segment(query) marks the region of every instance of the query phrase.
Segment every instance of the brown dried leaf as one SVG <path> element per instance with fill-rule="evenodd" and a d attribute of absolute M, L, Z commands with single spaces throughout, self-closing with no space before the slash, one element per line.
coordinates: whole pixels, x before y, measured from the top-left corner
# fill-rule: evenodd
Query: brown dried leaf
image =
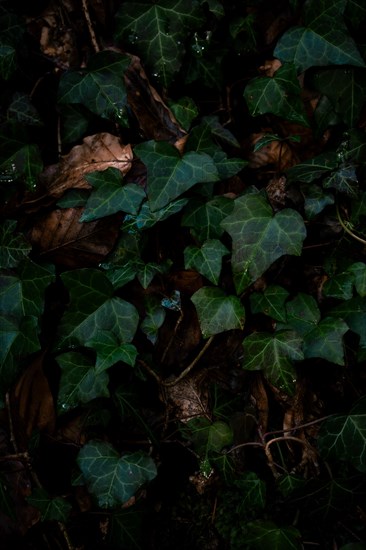
<path fill-rule="evenodd" d="M 187 134 L 179 125 L 172 112 L 167 106 L 156 90 L 150 83 L 138 57 L 132 55 L 130 64 L 125 74 L 125 80 L 127 91 L 128 102 L 137 120 L 142 131 L 147 139 L 161 140 L 168 141 L 173 144 L 177 142 L 181 145 L 180 140 Z"/>
<path fill-rule="evenodd" d="M 282 66 L 282 62 L 278 59 L 274 59 L 270 60 L 266 60 L 263 65 L 259 67 L 259 71 L 265 76 L 269 77 L 273 77 L 276 71 Z"/>
<path fill-rule="evenodd" d="M 200 417 L 206 417 L 210 420 L 209 405 L 209 396 L 207 384 L 205 381 L 206 376 L 205 372 L 200 372 L 183 379 L 173 386 L 166 386 L 165 393 L 169 404 L 173 409 L 175 419 L 179 420 L 182 422 L 187 422 L 193 418 Z"/>
<path fill-rule="evenodd" d="M 78 222 L 84 208 L 77 208 L 57 209 L 41 217 L 31 230 L 28 237 L 34 248 L 35 252 L 58 264 L 73 268 L 78 267 L 89 267 L 99 263 L 112 249 L 116 241 L 120 224 L 120 218 L 115 216 L 105 218 L 87 223 Z"/>
<path fill-rule="evenodd" d="M 283 176 L 279 177 L 275 177 L 270 180 L 267 185 L 266 188 L 267 195 L 270 202 L 275 211 L 279 209 L 284 208 L 286 205 L 287 196 L 286 191 L 286 178 Z"/>
<path fill-rule="evenodd" d="M 82 144 L 73 147 L 69 154 L 64 157 L 59 164 L 48 169 L 43 175 L 43 179 L 48 186 L 48 195 L 58 199 L 62 196 L 67 189 L 75 188 L 84 189 L 90 189 L 90 186 L 84 178 L 86 174 L 97 171 L 103 171 L 110 167 L 118 168 L 124 176 L 129 171 L 133 157 L 132 149 L 130 145 L 121 145 L 119 138 L 109 133 L 99 133 L 85 138 Z"/>
<path fill-rule="evenodd" d="M 297 156 L 294 152 L 289 144 L 285 141 L 274 140 L 255 152 L 252 152 L 249 157 L 249 164 L 250 168 L 256 169 L 271 165 L 276 171 L 280 172 L 286 170 L 299 162 Z M 259 133 L 252 134 L 250 139 L 252 148 L 260 139 L 266 135 L 263 131 Z"/>
<path fill-rule="evenodd" d="M 56 417 L 53 397 L 46 377 L 43 371 L 43 366 L 44 352 L 35 358 L 25 371 L 18 381 L 12 393 L 11 399 L 13 411 L 23 424 L 26 435 L 29 438 L 35 428 L 48 433 L 53 433 L 55 426 Z"/>

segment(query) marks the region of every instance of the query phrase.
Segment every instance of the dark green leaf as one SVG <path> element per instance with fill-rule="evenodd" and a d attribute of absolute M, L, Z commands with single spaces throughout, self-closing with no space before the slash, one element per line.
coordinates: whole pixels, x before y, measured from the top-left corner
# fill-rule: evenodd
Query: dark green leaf
<path fill-rule="evenodd" d="M 287 318 L 285 304 L 286 301 L 289 296 L 289 292 L 285 289 L 277 285 L 270 285 L 262 293 L 258 292 L 253 292 L 250 296 L 251 309 L 253 313 L 263 313 L 276 320 L 285 323 Z"/>
<path fill-rule="evenodd" d="M 366 347 L 366 298 L 356 297 L 346 301 L 330 310 L 329 315 L 334 318 L 339 319 L 343 319 L 351 330 L 360 336 L 360 344 L 362 347 Z"/>
<path fill-rule="evenodd" d="M 266 483 L 258 477 L 254 472 L 247 472 L 241 475 L 240 479 L 235 482 L 235 484 L 241 491 L 242 497 L 238 511 L 243 512 L 250 512 L 264 509 L 266 502 Z"/>
<path fill-rule="evenodd" d="M 97 355 L 95 367 L 96 374 L 98 374 L 109 368 L 119 361 L 122 361 L 133 367 L 137 356 L 137 349 L 131 344 L 127 343 L 123 343 L 113 334 L 109 332 L 100 330 L 94 338 L 87 340 L 84 345 L 95 350 Z"/>
<path fill-rule="evenodd" d="M 145 301 L 146 303 L 146 315 L 141 324 L 140 327 L 152 344 L 156 343 L 158 336 L 158 332 L 165 319 L 166 313 L 165 309 L 161 305 L 159 301 L 150 298 Z"/>
<path fill-rule="evenodd" d="M 93 187 L 93 191 L 87 201 L 84 212 L 80 218 L 80 222 L 87 222 L 111 215 L 117 212 L 123 212 L 131 214 L 137 214 L 138 209 L 145 196 L 144 190 L 139 186 L 132 183 L 123 185 L 121 172 L 117 169 L 112 167 L 102 171 L 98 171 L 87 174 L 85 178 L 88 182 Z"/>
<path fill-rule="evenodd" d="M 248 531 L 245 537 L 245 542 L 251 549 L 256 550 L 301 550 L 302 548 L 300 532 L 295 528 L 291 526 L 285 527 L 278 527 L 274 522 L 262 520 L 258 520 L 254 522 L 248 523 L 247 527 Z"/>
<path fill-rule="evenodd" d="M 226 247 L 218 240 L 206 240 L 201 248 L 194 246 L 187 246 L 184 252 L 185 264 L 186 269 L 195 269 L 215 285 L 218 284 L 222 266 L 222 260 L 225 255 L 229 253 Z"/>
<path fill-rule="evenodd" d="M 9 80 L 15 71 L 17 67 L 16 58 L 16 50 L 12 46 L 5 44 L 0 44 L 0 77 L 4 80 Z"/>
<path fill-rule="evenodd" d="M 228 424 L 222 421 L 216 421 L 212 422 L 206 418 L 201 417 L 189 420 L 185 425 L 185 429 L 182 429 L 183 433 L 192 440 L 195 449 L 201 457 L 207 457 L 210 452 L 220 452 L 225 447 L 231 444 L 233 439 L 232 431 Z"/>
<path fill-rule="evenodd" d="M 170 84 L 175 74 L 180 68 L 185 51 L 184 46 L 187 31 L 191 32 L 200 26 L 203 20 L 199 6 L 189 0 L 166 0 L 151 4 L 144 2 L 139 3 L 133 2 L 124 2 L 116 16 L 116 31 L 115 35 L 118 40 L 132 46 L 143 58 L 153 74 L 165 87 Z"/>
<path fill-rule="evenodd" d="M 266 197 L 258 193 L 244 195 L 236 199 L 233 213 L 221 222 L 222 227 L 229 233 L 233 241 L 232 265 L 235 284 L 238 293 L 242 292 L 271 266 L 273 262 L 285 254 L 301 255 L 302 243 L 306 235 L 306 230 L 302 218 L 299 213 L 291 209 L 286 209 L 274 214 Z"/>
<path fill-rule="evenodd" d="M 189 130 L 192 122 L 199 114 L 198 108 L 196 104 L 192 98 L 185 96 L 174 102 L 169 102 L 169 106 L 180 125 L 187 131 Z"/>
<path fill-rule="evenodd" d="M 245 311 L 239 299 L 234 296 L 227 296 L 222 289 L 214 287 L 203 287 L 194 293 L 191 299 L 196 308 L 201 329 L 204 339 L 225 331 L 233 329 L 243 329 L 245 318 Z"/>
<path fill-rule="evenodd" d="M 303 293 L 299 293 L 297 296 L 286 304 L 287 322 L 288 327 L 297 332 L 303 336 L 314 329 L 320 321 L 321 315 L 316 300 L 310 295 Z"/>
<path fill-rule="evenodd" d="M 37 110 L 31 102 L 31 98 L 27 94 L 20 92 L 16 92 L 13 96 L 12 102 L 9 107 L 7 111 L 7 119 L 13 119 L 22 124 L 36 127 L 44 125 Z"/>
<path fill-rule="evenodd" d="M 110 519 L 110 531 L 108 540 L 111 542 L 113 548 L 122 548 L 125 550 L 143 550 L 148 542 L 148 534 L 145 527 L 146 513 L 137 502 L 134 506 L 124 509 L 116 508 L 109 517 Z"/>
<path fill-rule="evenodd" d="M 292 362 L 304 359 L 303 349 L 302 351 L 303 342 L 302 338 L 296 333 L 292 331 L 284 330 L 274 334 L 260 333 L 254 333 L 245 338 L 243 342 L 244 354 L 243 368 L 247 370 L 263 370 L 266 377 L 274 386 L 291 395 L 293 394 L 296 380 L 296 372 Z"/>
<path fill-rule="evenodd" d="M 330 278 L 326 280 L 323 286 L 323 291 L 325 296 L 336 298 L 343 300 L 350 300 L 353 296 L 353 283 L 354 281 L 351 273 L 347 271 L 345 272 L 339 273 Z"/>
<path fill-rule="evenodd" d="M 276 71 L 273 77 L 258 77 L 249 82 L 244 91 L 244 96 L 252 116 L 256 116 L 271 113 L 287 120 L 297 122 L 308 127 L 309 124 L 305 109 L 300 96 L 300 86 L 297 79 L 295 67 L 290 64 L 285 64 Z"/>
<path fill-rule="evenodd" d="M 328 317 L 320 322 L 316 327 L 304 336 L 304 354 L 306 358 L 319 357 L 339 365 L 344 365 L 344 353 L 343 336 L 349 329 L 348 325 L 341 319 L 336 319 Z"/>
<path fill-rule="evenodd" d="M 57 356 L 56 360 L 61 369 L 61 377 L 57 403 L 60 412 L 65 412 L 83 403 L 87 403 L 90 401 L 99 397 L 109 397 L 108 383 L 110 378 L 106 372 L 101 372 L 94 367 L 94 361 L 93 361 L 81 353 L 72 351 Z"/>
<path fill-rule="evenodd" d="M 304 207 L 306 216 L 310 221 L 323 211 L 326 206 L 334 204 L 335 201 L 333 193 L 327 191 L 323 191 L 319 186 L 312 184 L 306 184 L 301 187 L 303 193 L 305 197 L 305 202 Z"/>
<path fill-rule="evenodd" d="M 0 227 L 0 268 L 7 268 L 16 267 L 22 259 L 23 259 L 28 255 L 31 250 L 31 245 L 27 243 L 22 234 L 16 233 L 17 222 L 12 220 L 6 220 Z"/>
<path fill-rule="evenodd" d="M 99 506 L 103 508 L 109 508 L 128 501 L 142 485 L 156 477 L 157 472 L 156 467 L 152 459 L 141 452 L 137 452 L 130 454 L 125 454 L 122 458 L 110 443 L 99 441 L 90 441 L 80 450 L 77 461 L 86 482 L 89 490 L 97 499 Z"/>
<path fill-rule="evenodd" d="M 222 220 L 228 215 L 230 214 L 234 207 L 234 200 L 221 196 L 217 196 L 207 201 L 191 200 L 184 211 L 182 219 L 182 225 L 193 228 L 194 232 L 202 242 L 211 239 L 215 239 L 220 238 L 224 231 L 221 225 Z"/>
<path fill-rule="evenodd" d="M 204 153 L 188 152 L 181 157 L 179 153 L 175 147 L 165 142 L 148 141 L 135 147 L 135 153 L 139 156 L 146 166 L 148 171 L 148 187 L 147 192 L 151 210 L 154 212 L 162 208 L 189 189 L 198 182 L 212 182 L 218 180 L 219 176 L 214 163 L 211 157 Z"/>
<path fill-rule="evenodd" d="M 321 455 L 326 460 L 332 460 L 336 461 L 341 460 L 349 461 L 355 468 L 362 472 L 366 472 L 366 399 L 364 397 L 356 403 L 349 415 L 341 415 L 335 416 L 324 421 L 319 432 L 318 445 Z"/>
<path fill-rule="evenodd" d="M 72 506 L 68 501 L 61 497 L 57 497 L 51 498 L 45 489 L 39 488 L 33 488 L 31 496 L 27 497 L 27 502 L 41 511 L 41 517 L 42 521 L 56 521 L 65 523 L 69 517 L 72 507 Z"/>
<path fill-rule="evenodd" d="M 90 191 L 86 189 L 71 189 L 65 193 L 57 202 L 57 206 L 60 208 L 73 208 L 81 206 L 84 207 L 90 195 Z"/>
<path fill-rule="evenodd" d="M 290 181 L 297 181 L 309 183 L 329 172 L 338 166 L 339 160 L 337 154 L 333 151 L 328 153 L 324 153 L 307 161 L 296 165 L 288 170 L 287 171 L 287 175 Z"/>
<path fill-rule="evenodd" d="M 362 262 L 356 262 L 349 267 L 347 271 L 352 274 L 356 290 L 360 297 L 366 297 L 366 264 Z"/>

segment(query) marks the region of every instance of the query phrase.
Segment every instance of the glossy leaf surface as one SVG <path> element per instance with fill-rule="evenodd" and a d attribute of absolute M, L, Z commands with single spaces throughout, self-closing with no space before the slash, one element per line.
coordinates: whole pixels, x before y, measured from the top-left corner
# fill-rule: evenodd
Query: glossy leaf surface
<path fill-rule="evenodd" d="M 203 337 L 206 338 L 225 331 L 233 329 L 243 329 L 245 318 L 245 311 L 239 299 L 234 296 L 227 296 L 221 289 L 212 287 L 203 287 L 194 293 L 191 299 L 196 308 Z"/>
<path fill-rule="evenodd" d="M 199 248 L 195 246 L 188 246 L 184 252 L 186 270 L 190 268 L 195 269 L 215 285 L 218 284 L 222 266 L 222 260 L 225 255 L 229 253 L 226 247 L 218 240 L 208 240 Z"/>

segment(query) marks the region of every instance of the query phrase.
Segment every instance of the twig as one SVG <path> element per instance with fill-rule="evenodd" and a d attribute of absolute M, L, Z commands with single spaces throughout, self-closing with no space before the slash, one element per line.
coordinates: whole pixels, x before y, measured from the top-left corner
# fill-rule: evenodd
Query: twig
<path fill-rule="evenodd" d="M 323 421 L 334 416 L 335 415 L 331 414 L 309 422 L 302 424 L 297 425 L 291 428 L 286 429 L 267 432 L 261 437 L 265 438 L 271 435 L 290 432 L 305 428 L 306 427 L 310 426 Z"/>
<path fill-rule="evenodd" d="M 162 355 L 161 362 L 164 363 L 166 356 L 171 346 L 175 336 L 182 321 L 184 316 L 182 309 L 175 325 L 173 333 Z"/>
<path fill-rule="evenodd" d="M 363 239 L 351 231 L 344 222 L 341 216 L 339 209 L 338 203 L 336 203 L 336 211 L 338 220 L 343 229 L 348 233 L 351 237 L 364 245 L 366 245 L 366 240 Z"/>
<path fill-rule="evenodd" d="M 82 5 L 84 13 L 91 39 L 92 44 L 96 53 L 98 53 L 100 50 L 99 44 L 98 44 L 94 30 L 91 19 L 88 7 L 88 0 L 82 0 Z"/>
<path fill-rule="evenodd" d="M 211 344 L 215 336 L 211 336 L 207 341 L 201 350 L 191 363 L 178 375 L 174 380 L 166 382 L 164 381 L 161 383 L 166 387 L 171 387 L 175 385 L 181 381 L 194 367 Z"/>

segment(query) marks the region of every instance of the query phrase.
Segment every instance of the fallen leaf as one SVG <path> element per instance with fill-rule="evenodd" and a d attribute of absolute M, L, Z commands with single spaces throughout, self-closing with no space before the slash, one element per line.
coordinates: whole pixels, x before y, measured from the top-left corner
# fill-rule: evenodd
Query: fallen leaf
<path fill-rule="evenodd" d="M 206 372 L 200 372 L 183 379 L 173 386 L 167 386 L 164 391 L 169 404 L 173 411 L 175 419 L 185 423 L 193 418 L 200 417 L 205 417 L 210 419 L 209 404 L 209 396 L 207 382 L 205 383 Z"/>
<path fill-rule="evenodd" d="M 259 71 L 265 76 L 269 77 L 273 77 L 275 73 L 282 65 L 281 61 L 278 59 L 274 59 L 270 60 L 266 60 L 263 65 L 259 67 Z"/>
<path fill-rule="evenodd" d="M 103 171 L 110 167 L 118 168 L 124 176 L 129 171 L 133 157 L 132 149 L 130 145 L 122 145 L 118 137 L 108 133 L 99 133 L 85 138 L 82 144 L 73 147 L 68 155 L 64 156 L 58 165 L 54 166 L 45 173 L 42 178 L 48 187 L 47 194 L 52 197 L 57 199 L 61 197 L 67 189 L 91 189 L 90 184 L 85 180 L 84 176 L 89 173 L 97 171 Z"/>
<path fill-rule="evenodd" d="M 11 399 L 13 411 L 21 421 L 24 427 L 25 433 L 29 439 L 32 434 L 33 430 L 37 428 L 48 433 L 53 433 L 55 426 L 55 410 L 53 398 L 48 382 L 43 370 L 43 362 L 45 353 L 43 352 L 32 361 L 18 381 L 11 395 Z"/>
<path fill-rule="evenodd" d="M 100 263 L 112 249 L 116 241 L 120 224 L 120 219 L 116 217 L 109 217 L 87 223 L 78 222 L 84 210 L 80 207 L 76 208 L 57 209 L 45 215 L 38 220 L 29 233 L 29 238 L 38 256 L 45 256 L 56 263 L 73 268 L 90 266 Z"/>
<path fill-rule="evenodd" d="M 274 140 L 259 149 L 259 150 L 250 154 L 249 159 L 249 164 L 250 168 L 255 169 L 265 167 L 270 165 L 274 166 L 277 171 L 281 172 L 291 167 L 299 162 L 297 156 L 287 142 L 282 140 Z M 265 131 L 260 133 L 252 134 L 250 138 L 252 149 L 256 143 L 266 135 Z"/>

